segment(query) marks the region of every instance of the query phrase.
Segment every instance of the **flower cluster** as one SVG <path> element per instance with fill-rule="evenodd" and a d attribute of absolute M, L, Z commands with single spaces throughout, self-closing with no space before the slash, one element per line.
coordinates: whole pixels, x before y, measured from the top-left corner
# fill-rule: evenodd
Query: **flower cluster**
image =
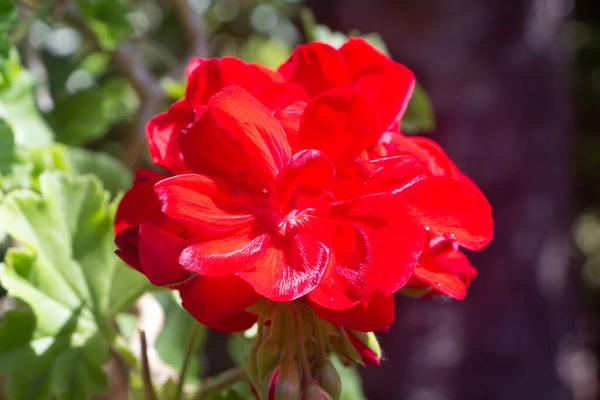
<path fill-rule="evenodd" d="M 459 172 L 440 147 L 428 139 L 408 137 L 400 133 L 400 122 L 414 87 L 414 74 L 361 39 L 351 39 L 338 50 L 321 42 L 300 46 L 277 71 L 231 58 L 193 60 L 188 69 L 186 96 L 149 122 L 147 132 L 152 161 L 165 172 L 138 170 L 133 188 L 124 196 L 117 213 L 115 229 L 118 256 L 148 277 L 153 284 L 179 289 L 184 307 L 201 323 L 220 331 L 241 331 L 260 321 L 270 333 L 256 343 L 256 352 L 273 336 L 279 342 L 286 327 L 299 330 L 302 321 L 311 326 L 299 352 L 280 342 L 271 362 L 254 381 L 257 391 L 264 378 L 273 383 L 290 374 L 298 377 L 298 392 L 309 393 L 325 386 L 311 386 L 315 361 L 326 365 L 322 352 L 333 350 L 344 356 L 344 348 L 360 348 L 359 332 L 370 332 L 389 326 L 394 320 L 394 293 L 398 291 L 421 296 L 440 294 L 462 299 L 475 272 L 459 248 L 482 249 L 492 238 L 491 208 L 475 184 Z M 304 351 L 313 338 L 316 346 L 323 349 L 314 361 Z M 298 362 L 308 359 L 312 370 L 299 373 L 288 359 Z"/>

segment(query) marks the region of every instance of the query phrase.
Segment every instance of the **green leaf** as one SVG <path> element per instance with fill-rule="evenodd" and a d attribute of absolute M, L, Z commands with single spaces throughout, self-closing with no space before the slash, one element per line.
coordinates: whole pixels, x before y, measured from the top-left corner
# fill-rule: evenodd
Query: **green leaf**
<path fill-rule="evenodd" d="M 105 50 L 114 50 L 119 44 L 123 40 L 132 34 L 133 30 L 127 18 L 127 14 L 132 11 L 131 6 L 122 0 L 97 0 L 93 1 L 87 0 L 77 0 L 83 12 L 85 20 L 96 34 L 101 47 Z"/>
<path fill-rule="evenodd" d="M 331 359 L 339 374 L 340 375 L 342 391 L 340 400 L 366 400 L 363 390 L 360 376 L 354 366 L 346 367 L 340 362 L 338 358 L 332 356 Z"/>
<path fill-rule="evenodd" d="M 417 83 L 401 123 L 402 128 L 402 132 L 409 134 L 413 134 L 425 132 L 432 132 L 435 128 L 435 117 L 432 104 L 426 92 L 422 86 Z"/>
<path fill-rule="evenodd" d="M 166 364 L 172 367 L 176 371 L 180 370 L 184 359 L 188 344 L 189 339 L 193 330 L 199 323 L 186 311 L 178 305 L 167 291 L 154 293 L 154 295 L 162 307 L 165 313 L 165 322 L 162 331 L 155 344 L 156 349 L 161 360 Z M 189 365 L 185 381 L 186 384 L 197 384 L 201 375 L 201 369 L 199 351 L 204 345 L 206 340 L 206 327 L 200 326 L 201 331 L 198 334 L 192 348 L 193 355 Z"/>
<path fill-rule="evenodd" d="M 0 118 L 0 175 L 5 175 L 10 173 L 12 164 L 16 156 L 16 152 L 14 136 L 11 128 L 9 124 L 4 119 Z"/>
<path fill-rule="evenodd" d="M 106 135 L 112 126 L 132 118 L 139 105 L 139 101 L 130 85 L 125 79 L 115 78 L 105 83 L 102 87 L 95 86 L 82 90 L 58 100 L 53 110 L 49 115 L 49 120 L 57 135 L 57 140 L 68 145 L 83 145 L 93 140 L 99 139 Z"/>
<path fill-rule="evenodd" d="M 20 70 L 11 82 L 9 86 L 0 89 L 0 117 L 4 119 L 11 127 L 14 135 L 15 143 L 24 148 L 33 148 L 47 146 L 52 142 L 53 135 L 47 124 L 42 118 L 36 105 L 33 91 L 34 85 L 34 81 L 29 72 L 24 70 Z"/>
<path fill-rule="evenodd" d="M 94 174 L 102 181 L 105 188 L 114 196 L 118 193 L 127 189 L 131 186 L 133 179 L 131 172 L 124 167 L 118 160 L 104 153 L 96 152 L 80 148 L 67 148 L 67 162 L 70 167 L 70 171 L 75 175 L 90 174 Z"/>
<path fill-rule="evenodd" d="M 27 357 L 19 356 L 17 366 L 13 365 L 15 352 L 24 351 L 9 344 L 0 355 L 0 370 L 8 374 L 8 380 L 14 383 L 8 397 L 18 399 L 24 398 L 47 399 L 50 393 L 63 398 L 88 399 L 106 389 L 106 378 L 101 368 L 108 358 L 108 344 L 114 340 L 115 333 L 108 323 L 110 318 L 130 305 L 148 286 L 147 280 L 138 273 L 126 267 L 113 253 L 113 221 L 116 203 L 108 203 L 108 196 L 96 177 L 70 177 L 62 172 L 43 172 L 40 178 L 40 194 L 29 190 L 16 190 L 6 195 L 0 207 L 0 222 L 6 231 L 23 247 L 10 248 L 0 271 L 0 283 L 7 289 L 9 296 L 23 300 L 31 307 L 36 320 L 35 329 L 26 347 L 34 350 Z M 2 329 L 11 332 L 15 322 L 7 321 Z"/>
<path fill-rule="evenodd" d="M 5 62 L 9 55 L 11 46 L 9 38 L 9 32 L 18 24 L 18 17 L 16 8 L 13 0 L 0 0 L 0 70 L 2 70 L 3 63 Z M 1 71 L 0 75 L 3 75 Z"/>

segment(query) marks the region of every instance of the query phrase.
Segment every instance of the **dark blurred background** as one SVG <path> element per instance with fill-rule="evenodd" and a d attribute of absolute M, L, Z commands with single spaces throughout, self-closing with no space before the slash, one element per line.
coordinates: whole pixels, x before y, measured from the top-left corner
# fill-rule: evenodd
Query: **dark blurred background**
<path fill-rule="evenodd" d="M 495 237 L 490 246 L 469 256 L 480 272 L 464 301 L 426 301 L 397 298 L 397 320 L 388 334 L 380 337 L 386 360 L 381 367 L 363 370 L 366 395 L 371 400 L 600 400 L 598 358 L 600 351 L 600 28 L 600 0 L 304 0 L 150 0 L 77 1 L 84 8 L 83 21 L 68 1 L 23 0 L 20 9 L 25 21 L 15 35 L 25 64 L 39 82 L 35 98 L 60 143 L 106 152 L 120 158 L 129 169 L 149 163 L 142 129 L 147 119 L 183 93 L 182 74 L 189 57 L 232 55 L 277 66 L 304 37 L 300 15 L 301 7 L 311 8 L 318 23 L 340 32 L 380 33 L 393 58 L 411 68 L 432 100 L 437 126 L 428 136 L 440 142 L 463 171 L 479 184 L 492 203 L 496 226 Z M 219 360 L 226 338 L 211 333 L 206 374 L 228 368 L 229 360 Z"/>
<path fill-rule="evenodd" d="M 431 96 L 437 119 L 437 129 L 431 135 L 482 188 L 492 203 L 496 226 L 494 240 L 487 249 L 471 256 L 480 273 L 463 302 L 425 302 L 398 298 L 397 319 L 389 334 L 381 339 L 388 359 L 379 370 L 369 369 L 363 372 L 368 399 L 450 400 L 509 399 L 598 399 L 598 356 L 600 332 L 598 324 L 600 269 L 600 135 L 600 2 L 593 0 L 512 0 L 484 1 L 472 0 L 386 0 L 368 1 L 352 0 L 308 1 L 318 20 L 335 30 L 379 31 L 395 59 L 408 65 Z"/>

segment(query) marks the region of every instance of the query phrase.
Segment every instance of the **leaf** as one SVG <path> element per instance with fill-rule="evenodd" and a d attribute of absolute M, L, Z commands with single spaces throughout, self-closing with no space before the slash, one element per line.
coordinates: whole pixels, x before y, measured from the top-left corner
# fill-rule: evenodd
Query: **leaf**
<path fill-rule="evenodd" d="M 105 50 L 115 50 L 118 44 L 134 32 L 127 18 L 127 14 L 132 11 L 131 7 L 122 0 L 97 0 L 93 1 L 85 0 L 77 0 L 83 12 L 85 20 L 96 34 L 101 47 Z"/>
<path fill-rule="evenodd" d="M 80 148 L 71 147 L 66 150 L 67 163 L 70 167 L 69 171 L 75 175 L 90 174 L 94 174 L 102 181 L 105 188 L 114 196 L 118 193 L 127 189 L 131 186 L 133 179 L 131 172 L 124 167 L 118 160 L 104 153 L 96 152 Z"/>
<path fill-rule="evenodd" d="M 9 32 L 18 24 L 18 17 L 16 8 L 13 0 L 0 0 L 0 87 L 8 80 L 6 74 L 7 60 L 9 57 L 11 46 L 9 38 Z"/>
<path fill-rule="evenodd" d="M 426 92 L 422 86 L 417 83 L 401 123 L 402 133 L 413 134 L 425 132 L 432 132 L 435 128 L 435 118 L 432 104 Z"/>
<path fill-rule="evenodd" d="M 53 135 L 47 124 L 42 118 L 36 105 L 33 92 L 34 85 L 34 81 L 29 72 L 21 69 L 15 76 L 8 87 L 0 88 L 0 118 L 3 118 L 10 126 L 13 132 L 16 145 L 26 148 L 33 148 L 47 146 L 52 142 Z"/>
<path fill-rule="evenodd" d="M 337 357 L 332 356 L 331 359 L 339 374 L 340 375 L 342 391 L 340 400 L 366 400 L 363 390 L 360 376 L 354 366 L 346 367 L 341 363 Z"/>
<path fill-rule="evenodd" d="M 5 175 L 11 172 L 11 165 L 15 159 L 16 153 L 14 136 L 12 130 L 10 126 L 5 120 L 0 118 L 0 174 Z"/>
<path fill-rule="evenodd" d="M 154 293 L 155 297 L 161 305 L 165 313 L 165 322 L 162 330 L 155 344 L 156 349 L 161 360 L 176 371 L 180 370 L 184 359 L 188 344 L 189 339 L 193 330 L 199 323 L 175 301 L 167 291 Z M 203 326 L 199 326 L 200 331 L 197 335 L 196 340 L 192 348 L 193 355 L 189 365 L 185 381 L 186 384 L 197 384 L 201 375 L 201 368 L 199 355 L 199 351 L 204 345 L 206 341 L 206 328 Z"/>
<path fill-rule="evenodd" d="M 26 357 L 20 355 L 17 366 L 12 365 L 14 352 L 24 351 L 8 345 L 0 355 L 0 370 L 8 374 L 8 380 L 13 382 L 11 398 L 48 399 L 50 393 L 61 398 L 87 399 L 106 390 L 106 378 L 101 368 L 108 358 L 108 344 L 114 340 L 115 333 L 108 323 L 110 318 L 130 305 L 149 285 L 141 275 L 125 266 L 113 253 L 113 221 L 116 203 L 108 203 L 108 195 L 95 177 L 70 177 L 62 172 L 43 172 L 40 178 L 40 194 L 30 190 L 16 190 L 6 195 L 0 207 L 0 222 L 9 235 L 23 247 L 10 248 L 0 271 L 0 283 L 7 289 L 9 296 L 25 301 L 31 308 L 36 320 L 35 329 L 26 346 L 34 351 Z M 6 321 L 3 330 L 12 331 L 14 322 Z M 18 395 L 23 388 L 29 388 L 27 394 Z"/>
<path fill-rule="evenodd" d="M 57 135 L 57 140 L 65 144 L 79 146 L 101 138 L 116 124 L 126 121 L 132 118 L 139 105 L 139 101 L 130 85 L 125 79 L 116 78 L 106 82 L 102 87 L 95 86 L 82 90 L 58 100 L 54 109 L 49 115 L 49 121 Z"/>

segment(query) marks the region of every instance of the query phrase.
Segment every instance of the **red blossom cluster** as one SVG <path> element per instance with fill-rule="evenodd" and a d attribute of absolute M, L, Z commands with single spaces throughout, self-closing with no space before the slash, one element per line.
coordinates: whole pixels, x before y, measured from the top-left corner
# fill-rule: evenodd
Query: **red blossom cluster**
<path fill-rule="evenodd" d="M 367 333 L 390 325 L 394 319 L 394 293 L 405 287 L 425 296 L 441 293 L 457 299 L 465 297 L 467 287 L 476 272 L 459 248 L 479 250 L 491 241 L 493 227 L 490 205 L 476 185 L 463 175 L 437 144 L 425 138 L 409 137 L 400 133 L 400 122 L 416 83 L 412 72 L 360 39 L 352 39 L 338 49 L 322 43 L 302 44 L 277 71 L 233 58 L 193 60 L 188 69 L 186 96 L 149 122 L 147 132 L 152 161 L 166 171 L 138 170 L 133 188 L 126 193 L 117 212 L 115 230 L 118 255 L 156 285 L 179 289 L 184 306 L 199 322 L 221 331 L 237 331 L 249 328 L 258 320 L 253 307 L 260 299 L 276 302 L 304 301 L 322 319 L 340 327 Z"/>

